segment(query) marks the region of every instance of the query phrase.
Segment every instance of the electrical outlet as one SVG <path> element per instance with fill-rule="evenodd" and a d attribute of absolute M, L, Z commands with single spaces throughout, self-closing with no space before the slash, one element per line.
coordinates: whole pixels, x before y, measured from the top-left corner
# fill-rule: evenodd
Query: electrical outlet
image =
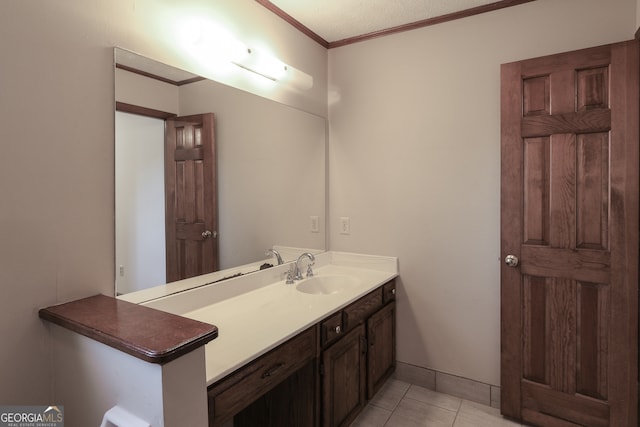
<path fill-rule="evenodd" d="M 310 216 L 310 231 L 314 233 L 318 233 L 319 231 L 319 217 L 317 216 Z"/>
<path fill-rule="evenodd" d="M 340 217 L 340 234 L 344 234 L 346 235 L 350 234 L 350 218 L 348 217 Z"/>

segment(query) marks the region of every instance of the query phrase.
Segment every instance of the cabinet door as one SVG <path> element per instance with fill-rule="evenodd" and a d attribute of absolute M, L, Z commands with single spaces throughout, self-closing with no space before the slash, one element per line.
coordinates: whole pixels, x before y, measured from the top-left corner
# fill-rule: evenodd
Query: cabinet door
<path fill-rule="evenodd" d="M 323 426 L 330 427 L 347 426 L 357 415 L 366 402 L 365 394 L 366 390 L 366 346 L 364 324 L 360 325 L 347 334 L 340 340 L 323 352 L 323 395 L 322 399 L 323 413 Z"/>
<path fill-rule="evenodd" d="M 395 302 L 392 302 L 370 317 L 367 322 L 367 334 L 369 346 L 367 357 L 368 372 L 367 389 L 368 397 L 370 400 L 395 369 Z"/>
<path fill-rule="evenodd" d="M 317 426 L 316 385 L 317 364 L 315 358 L 289 377 L 269 392 L 242 411 L 234 416 L 233 427 L 312 427 Z"/>

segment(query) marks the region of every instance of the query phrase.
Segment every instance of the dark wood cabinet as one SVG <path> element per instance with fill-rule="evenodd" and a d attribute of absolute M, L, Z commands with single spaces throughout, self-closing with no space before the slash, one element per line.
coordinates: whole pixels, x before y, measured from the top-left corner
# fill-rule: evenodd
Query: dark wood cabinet
<path fill-rule="evenodd" d="M 395 369 L 395 281 L 392 280 L 346 307 L 342 311 L 342 338 L 336 341 L 335 327 L 339 313 L 333 315 L 324 322 L 329 324 L 327 336 L 332 339 L 321 343 L 323 348 L 321 365 L 322 385 L 322 427 L 331 427 L 348 426 L 365 406 L 367 399 L 371 399 Z"/>
<path fill-rule="evenodd" d="M 214 427 L 221 426 L 230 418 L 253 403 L 290 377 L 300 369 L 315 359 L 317 352 L 317 326 L 315 325 L 278 347 L 231 374 L 210 387 L 208 392 L 209 426 Z"/>
<path fill-rule="evenodd" d="M 277 426 L 298 427 L 340 427 L 349 425 L 394 371 L 395 362 L 395 281 L 391 280 L 337 312 L 331 314 L 310 328 L 208 388 L 210 427 L 221 426 L 233 416 L 235 427 L 273 427 Z"/>
<path fill-rule="evenodd" d="M 317 365 L 315 360 L 308 363 L 262 397 L 257 400 L 235 416 L 233 424 L 234 427 L 312 427 L 317 426 L 318 415 L 317 411 L 318 407 L 316 397 Z"/>
<path fill-rule="evenodd" d="M 366 401 L 366 341 L 364 324 L 360 325 L 348 333 L 344 337 L 322 352 L 322 383 L 323 389 L 322 393 L 323 417 L 322 426 L 327 427 L 348 426 L 364 406 Z"/>
<path fill-rule="evenodd" d="M 395 368 L 395 302 L 392 302 L 371 316 L 367 321 L 367 339 L 368 343 L 367 360 L 367 395 L 370 400 L 393 372 Z"/>

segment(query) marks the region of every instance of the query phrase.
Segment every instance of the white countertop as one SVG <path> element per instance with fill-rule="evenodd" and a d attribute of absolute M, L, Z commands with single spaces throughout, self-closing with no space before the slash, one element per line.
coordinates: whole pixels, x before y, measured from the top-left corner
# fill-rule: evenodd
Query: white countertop
<path fill-rule="evenodd" d="M 315 276 L 336 275 L 347 275 L 357 278 L 357 284 L 334 294 L 308 294 L 296 290 L 297 282 L 292 285 L 285 284 L 284 274 L 288 269 L 288 264 L 211 285 L 164 298 L 160 301 L 151 301 L 146 305 L 170 311 L 183 316 L 215 325 L 219 331 L 218 337 L 205 346 L 207 385 L 211 385 L 225 376 L 286 341 L 331 314 L 353 302 L 398 275 L 397 258 L 330 252 L 316 255 Z"/>

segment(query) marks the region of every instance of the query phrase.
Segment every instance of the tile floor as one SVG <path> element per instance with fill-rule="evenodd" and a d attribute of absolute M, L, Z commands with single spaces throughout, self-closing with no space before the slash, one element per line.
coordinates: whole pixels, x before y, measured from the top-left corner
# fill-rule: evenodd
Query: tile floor
<path fill-rule="evenodd" d="M 389 379 L 350 427 L 417 427 L 421 426 L 436 427 L 500 427 L 521 426 L 519 423 L 503 418 L 498 409 L 430 390 L 425 388 L 394 379 Z"/>

